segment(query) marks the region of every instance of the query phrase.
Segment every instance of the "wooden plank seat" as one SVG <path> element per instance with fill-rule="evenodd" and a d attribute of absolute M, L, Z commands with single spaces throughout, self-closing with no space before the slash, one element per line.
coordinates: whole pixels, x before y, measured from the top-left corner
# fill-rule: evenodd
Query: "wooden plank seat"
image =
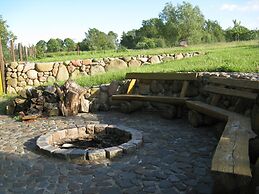
<path fill-rule="evenodd" d="M 167 104 L 174 105 L 183 105 L 188 98 L 186 97 L 186 93 L 188 89 L 189 83 L 189 81 L 192 81 L 197 79 L 197 74 L 195 73 L 127 73 L 125 78 L 127 79 L 131 79 L 127 92 L 127 94 L 113 95 L 111 100 L 124 102 L 124 104 L 122 104 L 122 107 L 125 107 L 125 103 L 134 102 L 138 101 L 139 102 L 154 102 Z M 138 80 L 172 80 L 183 81 L 182 88 L 180 92 L 179 96 L 168 96 L 154 95 L 150 95 L 132 94 L 137 81 Z M 134 108 L 129 108 L 130 110 L 134 110 L 138 108 L 140 106 L 139 103 L 133 103 Z"/>
<path fill-rule="evenodd" d="M 114 100 L 120 100 L 137 101 L 147 101 L 160 102 L 168 104 L 181 104 L 179 105 L 185 104 L 185 101 L 190 98 L 184 97 L 179 97 L 161 96 L 157 96 L 139 95 L 113 95 L 112 98 Z"/>
<path fill-rule="evenodd" d="M 251 173 L 249 157 L 249 139 L 256 137 L 255 133 L 251 130 L 251 121 L 249 117 L 246 117 L 240 114 L 236 113 L 220 108 L 198 101 L 186 101 L 187 107 L 191 109 L 210 116 L 227 122 L 227 123 L 220 139 L 213 157 L 212 162 L 211 170 L 217 172 L 227 173 L 234 174 L 251 177 Z"/>
<path fill-rule="evenodd" d="M 242 103 L 246 107 L 249 103 L 247 102 L 255 102 L 258 97 L 259 86 L 258 81 L 240 80 L 223 78 L 213 77 L 214 78 L 209 78 L 208 83 L 202 90 L 212 95 L 211 101 L 207 103 L 199 101 L 194 101 L 186 100 L 186 106 L 192 111 L 196 111 L 203 114 L 217 119 L 226 122 L 226 124 L 219 141 L 212 159 L 211 170 L 216 175 L 217 179 L 223 187 L 224 189 L 219 192 L 226 192 L 228 189 L 233 191 L 236 187 L 241 188 L 247 186 L 251 180 L 252 176 L 250 165 L 249 152 L 249 140 L 257 136 L 252 129 L 251 123 L 251 118 L 239 113 L 228 110 L 217 106 L 221 104 L 220 99 L 225 96 L 235 97 L 237 101 L 236 106 L 240 105 Z"/>

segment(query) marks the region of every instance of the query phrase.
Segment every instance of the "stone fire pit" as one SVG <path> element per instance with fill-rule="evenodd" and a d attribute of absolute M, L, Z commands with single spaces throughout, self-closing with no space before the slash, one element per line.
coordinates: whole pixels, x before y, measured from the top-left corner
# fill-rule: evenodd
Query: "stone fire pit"
<path fill-rule="evenodd" d="M 36 142 L 38 147 L 47 154 L 52 156 L 70 160 L 102 160 L 107 158 L 110 159 L 120 155 L 134 152 L 138 148 L 142 145 L 142 133 L 134 129 L 123 126 L 119 126 L 103 124 L 89 124 L 84 127 L 72 128 L 54 132 L 50 132 L 46 134 L 39 137 Z"/>

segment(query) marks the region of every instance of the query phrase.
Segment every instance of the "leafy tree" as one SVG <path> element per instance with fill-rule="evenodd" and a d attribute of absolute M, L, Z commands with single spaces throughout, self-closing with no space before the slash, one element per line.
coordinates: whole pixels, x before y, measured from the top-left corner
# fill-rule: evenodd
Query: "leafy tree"
<path fill-rule="evenodd" d="M 47 43 L 47 51 L 50 52 L 55 52 L 60 51 L 60 42 L 56 39 L 51 38 Z"/>
<path fill-rule="evenodd" d="M 204 34 L 203 41 L 208 43 L 215 42 L 220 42 L 225 40 L 225 36 L 224 31 L 220 25 L 219 25 L 217 21 L 207 20 L 205 21 L 204 30 L 205 30 Z"/>
<path fill-rule="evenodd" d="M 110 36 L 102 32 L 95 28 L 91 28 L 93 29 L 89 29 L 87 33 L 85 33 L 86 37 L 82 42 L 81 44 L 81 48 L 83 47 L 87 50 L 100 50 L 115 49 L 116 45 L 115 44 L 114 36 L 115 38 L 115 33 L 110 33 Z"/>
<path fill-rule="evenodd" d="M 38 41 L 36 45 L 36 49 L 37 53 L 36 54 L 37 58 L 40 58 L 44 56 L 44 54 L 47 50 L 47 43 L 43 40 L 39 40 L 41 41 Z"/>
<path fill-rule="evenodd" d="M 108 38 L 110 42 L 111 45 L 115 45 L 115 48 L 118 48 L 119 45 L 118 40 L 118 34 L 114 33 L 116 32 L 111 31 L 109 32 L 108 33 Z"/>
<path fill-rule="evenodd" d="M 64 41 L 62 39 L 58 38 L 56 39 L 58 42 L 59 46 L 59 50 L 57 51 L 63 51 L 65 49 L 64 45 Z"/>
<path fill-rule="evenodd" d="M 233 20 L 233 24 L 234 24 L 233 28 L 228 28 L 226 31 L 226 37 L 227 41 L 235 41 L 250 40 L 255 38 L 256 36 L 256 35 L 255 31 L 251 31 L 247 28 L 241 25 L 241 22 L 236 20 Z"/>
<path fill-rule="evenodd" d="M 168 42 L 172 44 L 173 43 L 177 44 L 179 40 L 187 40 L 189 44 L 190 43 L 193 44 L 201 42 L 203 34 L 203 28 L 205 20 L 198 6 L 193 7 L 190 3 L 184 2 L 182 3 L 184 4 L 178 4 L 176 7 L 171 4 L 173 3 L 167 3 L 165 7 L 160 15 L 160 17 L 165 24 L 164 37 Z"/>
<path fill-rule="evenodd" d="M 68 38 L 64 39 L 64 46 L 67 51 L 74 51 L 76 48 L 76 44 L 71 38 Z"/>
<path fill-rule="evenodd" d="M 129 31 L 127 33 L 123 32 L 121 39 L 121 40 L 120 44 L 125 47 L 129 49 L 132 49 L 136 48 L 137 42 L 138 44 L 139 39 L 136 35 L 136 30 L 133 30 Z"/>
<path fill-rule="evenodd" d="M 16 38 L 16 36 L 10 31 L 8 29 L 9 26 L 7 24 L 5 20 L 4 21 L 1 15 L 0 16 L 0 33 L 3 50 L 3 52 L 5 59 L 5 60 L 9 60 L 10 58 L 10 54 L 8 48 L 8 43 L 11 39 L 15 40 Z"/>

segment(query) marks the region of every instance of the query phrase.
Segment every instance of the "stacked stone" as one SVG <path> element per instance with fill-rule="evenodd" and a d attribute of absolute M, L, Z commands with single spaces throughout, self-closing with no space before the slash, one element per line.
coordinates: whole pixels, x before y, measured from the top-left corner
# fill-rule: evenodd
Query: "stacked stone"
<path fill-rule="evenodd" d="M 6 75 L 7 89 L 7 93 L 19 93 L 22 89 L 43 84 L 47 82 L 64 81 L 68 80 L 70 78 L 75 79 L 76 77 L 83 76 L 95 75 L 107 72 L 108 71 L 119 70 L 124 69 L 130 67 L 139 67 L 143 65 L 156 64 L 172 60 L 176 60 L 191 57 L 196 56 L 200 54 L 199 52 L 193 52 L 189 53 L 168 54 L 154 55 L 140 55 L 132 57 L 108 58 L 96 59 L 74 60 L 70 61 L 58 62 L 38 63 L 12 62 L 6 65 L 7 67 Z"/>

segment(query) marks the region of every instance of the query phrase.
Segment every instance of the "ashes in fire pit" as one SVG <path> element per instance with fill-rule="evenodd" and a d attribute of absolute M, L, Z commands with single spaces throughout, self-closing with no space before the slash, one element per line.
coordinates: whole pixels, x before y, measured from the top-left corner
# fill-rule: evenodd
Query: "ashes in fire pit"
<path fill-rule="evenodd" d="M 46 153 L 47 153 L 53 156 L 71 160 L 99 160 L 107 158 L 111 159 L 123 153 L 130 153 L 134 151 L 141 146 L 142 142 L 142 133 L 134 129 L 123 126 L 118 126 L 102 124 L 89 124 L 85 127 L 81 127 L 61 130 L 62 131 L 51 132 L 46 134 L 39 137 L 37 141 L 37 146 Z"/>

